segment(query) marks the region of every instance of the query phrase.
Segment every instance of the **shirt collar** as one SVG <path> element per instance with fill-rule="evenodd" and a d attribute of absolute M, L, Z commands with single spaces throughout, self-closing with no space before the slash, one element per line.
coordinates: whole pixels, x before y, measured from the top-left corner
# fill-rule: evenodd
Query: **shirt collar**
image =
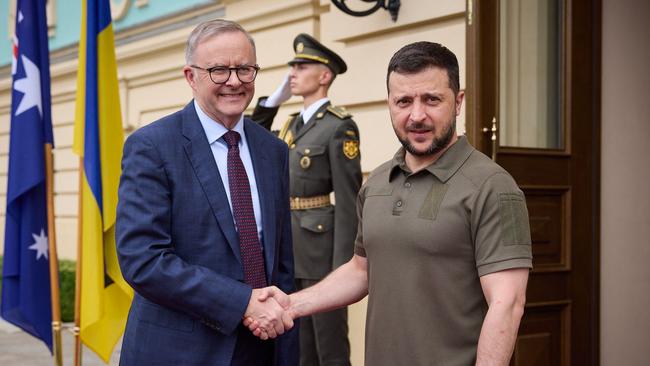
<path fill-rule="evenodd" d="M 303 120 L 306 124 L 311 118 L 318 110 L 321 106 L 330 101 L 329 100 L 326 96 L 325 98 L 320 99 L 310 105 L 308 108 L 301 110 L 300 114 L 302 115 L 303 119 Z"/>
<path fill-rule="evenodd" d="M 202 111 L 195 99 L 194 104 L 196 112 L 199 118 L 201 124 L 208 140 L 209 144 L 211 144 L 220 139 L 225 133 L 229 131 L 224 125 L 214 120 Z M 244 132 L 243 113 L 239 120 L 232 129 L 240 134 L 240 145 L 245 137 Z"/>
<path fill-rule="evenodd" d="M 444 152 L 439 159 L 428 166 L 424 169 L 437 177 L 440 181 L 444 183 L 452 177 L 464 163 L 474 150 L 467 140 L 466 136 L 459 136 L 457 141 Z M 405 160 L 405 151 L 402 146 L 396 153 L 392 159 L 389 177 L 390 182 L 398 169 L 408 174 L 412 173 L 406 165 Z"/>

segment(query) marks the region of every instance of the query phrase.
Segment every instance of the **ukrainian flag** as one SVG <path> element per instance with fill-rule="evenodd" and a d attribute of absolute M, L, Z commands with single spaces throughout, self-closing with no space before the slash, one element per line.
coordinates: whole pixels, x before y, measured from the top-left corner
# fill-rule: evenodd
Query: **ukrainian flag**
<path fill-rule="evenodd" d="M 88 0 L 82 2 L 82 20 L 79 50 L 79 67 L 77 83 L 74 150 L 83 160 L 83 175 L 80 192 L 81 257 L 77 259 L 81 262 L 80 340 L 108 363 L 113 349 L 124 330 L 133 292 L 122 276 L 117 259 L 115 239 L 115 228 L 118 186 L 121 169 L 120 165 L 124 138 L 121 119 L 114 40 L 109 0 Z"/>

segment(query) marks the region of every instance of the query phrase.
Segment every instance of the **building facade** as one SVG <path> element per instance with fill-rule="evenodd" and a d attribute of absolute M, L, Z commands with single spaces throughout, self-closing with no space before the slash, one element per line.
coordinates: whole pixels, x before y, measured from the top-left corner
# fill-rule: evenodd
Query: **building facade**
<path fill-rule="evenodd" d="M 649 28 L 639 17 L 650 12 L 647 2 L 632 0 L 551 0 L 402 0 L 396 22 L 384 9 L 365 17 L 351 17 L 338 9 L 328 0 L 197 0 L 178 2 L 147 0 L 112 1 L 123 126 L 126 134 L 184 106 L 192 96 L 182 74 L 185 40 L 199 21 L 221 17 L 240 22 L 256 40 L 259 71 L 256 97 L 271 94 L 288 70 L 286 63 L 293 55 L 292 40 L 299 33 L 310 33 L 344 57 L 350 70 L 339 76 L 330 93 L 333 104 L 346 107 L 360 127 L 362 167 L 365 174 L 392 157 L 397 146 L 386 105 L 386 64 L 394 52 L 407 43 L 422 40 L 440 42 L 459 57 L 461 90 L 467 91 L 466 103 L 457 124 L 458 131 L 511 172 L 526 193 L 531 216 L 535 263 L 528 295 L 528 304 L 514 356 L 514 364 L 585 365 L 648 364 L 650 359 L 646 348 L 650 319 L 645 310 L 650 304 L 648 288 L 650 272 L 644 262 L 650 260 L 649 229 L 640 219 L 650 210 L 650 192 L 633 182 L 647 181 L 649 169 L 625 169 L 630 166 L 643 167 L 649 149 L 643 138 L 650 137 L 647 121 L 647 89 L 636 87 L 632 105 L 621 105 L 610 87 L 622 88 L 621 77 L 633 85 L 647 85 L 648 73 L 642 69 L 650 59 L 648 47 L 633 41 Z M 79 1 L 49 1 L 53 125 L 56 146 L 54 150 L 56 231 L 60 258 L 75 258 L 77 227 L 78 157 L 72 153 L 80 6 Z M 11 87 L 10 40 L 13 18 L 12 1 L 0 0 L 3 21 L 0 25 L 0 74 L 0 241 L 4 242 Z M 353 365 L 363 365 L 365 305 L 364 301 L 351 307 L 349 316 Z M 277 130 L 290 113 L 300 110 L 300 98 L 293 98 L 281 108 L 274 126 Z M 635 61 L 630 68 L 616 55 L 634 52 Z M 348 1 L 353 8 L 370 7 L 361 1 Z M 631 123 L 619 128 L 621 114 Z M 623 144 L 625 155 L 611 145 Z M 624 144 L 623 138 L 632 138 L 635 144 Z"/>

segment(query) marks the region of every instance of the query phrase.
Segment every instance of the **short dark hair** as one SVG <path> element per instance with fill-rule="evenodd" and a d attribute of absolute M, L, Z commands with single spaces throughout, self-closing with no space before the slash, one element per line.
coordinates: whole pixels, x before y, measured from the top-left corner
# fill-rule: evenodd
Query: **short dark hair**
<path fill-rule="evenodd" d="M 459 80 L 459 68 L 457 59 L 454 53 L 447 48 L 438 43 L 423 41 L 407 44 L 394 54 L 389 62 L 386 79 L 387 89 L 389 77 L 392 72 L 403 74 L 411 74 L 420 72 L 429 67 L 438 67 L 447 71 L 449 84 L 455 95 L 457 95 L 460 89 Z"/>

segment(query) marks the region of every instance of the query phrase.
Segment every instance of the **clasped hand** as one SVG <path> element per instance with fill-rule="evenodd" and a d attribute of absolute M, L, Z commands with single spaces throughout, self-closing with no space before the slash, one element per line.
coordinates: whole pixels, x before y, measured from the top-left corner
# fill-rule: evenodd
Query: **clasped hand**
<path fill-rule="evenodd" d="M 251 330 L 253 334 L 263 340 L 272 339 L 291 329 L 294 323 L 290 308 L 290 297 L 278 288 L 274 286 L 270 286 L 265 288 L 253 289 L 250 301 L 244 316 L 243 324 Z"/>

